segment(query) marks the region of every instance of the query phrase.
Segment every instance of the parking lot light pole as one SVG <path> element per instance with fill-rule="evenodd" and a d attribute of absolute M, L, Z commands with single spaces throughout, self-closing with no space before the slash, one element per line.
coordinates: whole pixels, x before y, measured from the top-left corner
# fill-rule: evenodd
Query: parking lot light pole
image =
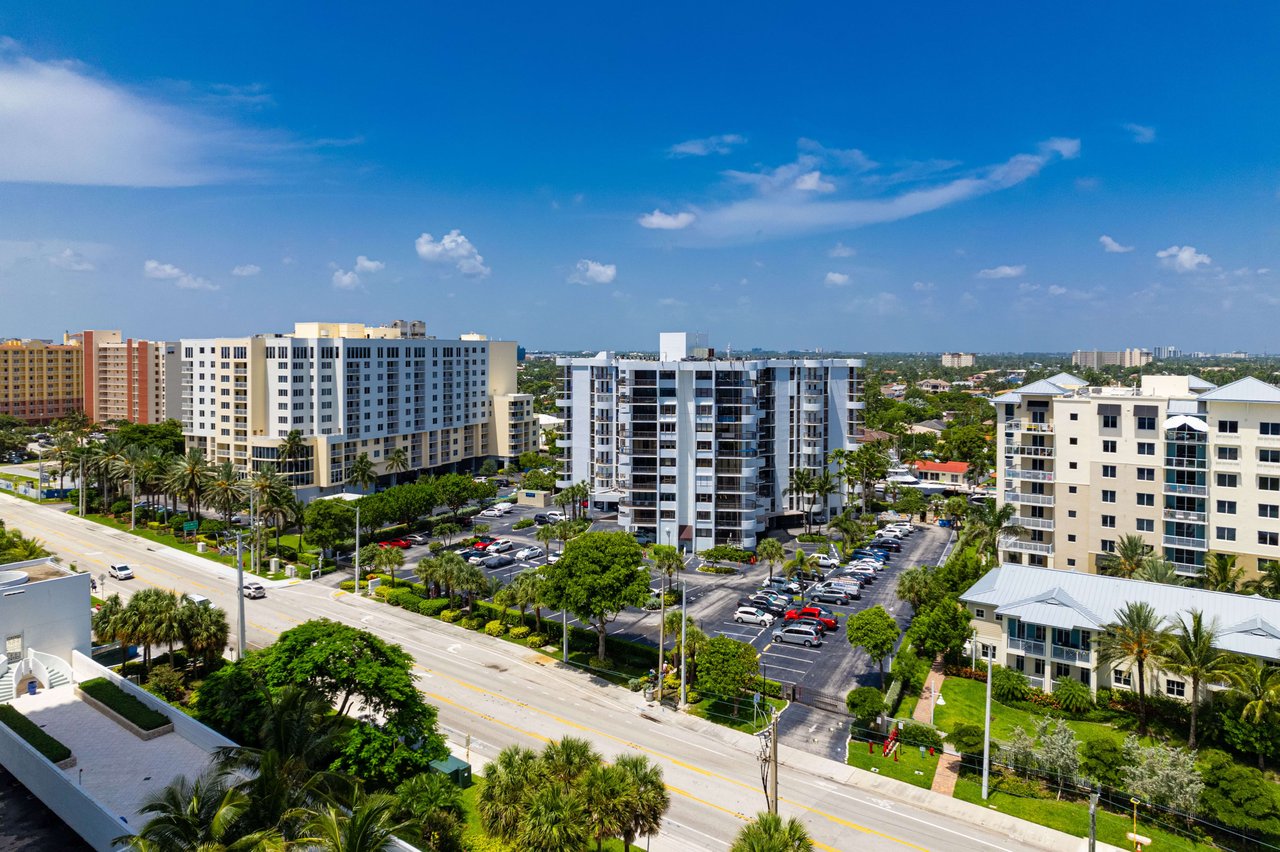
<path fill-rule="evenodd" d="M 238 593 L 238 615 L 237 638 L 237 661 L 243 660 L 245 639 L 245 619 L 243 590 L 244 586 L 242 548 L 242 532 L 236 531 L 236 557 Z"/>
<path fill-rule="evenodd" d="M 982 777 L 982 798 L 985 802 L 988 797 L 989 783 L 991 710 L 992 668 L 992 662 L 994 658 L 994 646 L 990 653 L 984 648 L 983 656 L 987 663 L 986 694 L 984 720 L 984 735 Z"/>
<path fill-rule="evenodd" d="M 357 597 L 360 591 L 360 506 L 357 500 L 355 507 L 355 541 L 354 564 L 355 580 L 354 591 Z"/>
<path fill-rule="evenodd" d="M 681 650 L 680 673 L 680 688 L 679 701 L 681 708 L 687 704 L 686 678 L 686 644 L 687 604 L 686 600 L 687 590 L 687 580 L 682 579 L 681 588 L 681 625 L 680 640 Z"/>

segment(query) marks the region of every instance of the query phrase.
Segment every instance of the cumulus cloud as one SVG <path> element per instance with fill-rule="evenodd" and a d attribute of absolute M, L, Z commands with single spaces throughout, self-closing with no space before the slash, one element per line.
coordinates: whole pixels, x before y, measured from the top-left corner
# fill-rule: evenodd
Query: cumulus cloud
<path fill-rule="evenodd" d="M 1024 274 L 1027 267 L 1024 265 L 1000 265 L 995 267 L 983 269 L 978 272 L 976 277 L 983 279 L 1002 279 L 1018 277 Z"/>
<path fill-rule="evenodd" d="M 75 272 L 85 272 L 94 271 L 95 265 L 83 255 L 67 247 L 61 252 L 47 257 L 48 262 L 55 267 Z"/>
<path fill-rule="evenodd" d="M 935 285 L 931 282 L 915 281 L 912 286 L 912 289 L 917 292 L 930 292 L 935 289 Z"/>
<path fill-rule="evenodd" d="M 643 228 L 665 230 L 677 230 L 686 228 L 695 221 L 696 215 L 690 212 L 683 212 L 672 214 L 665 213 L 656 208 L 652 213 L 643 215 L 637 220 Z"/>
<path fill-rule="evenodd" d="M 1138 144 L 1148 144 L 1154 142 L 1156 138 L 1156 132 L 1155 128 L 1134 123 L 1126 123 L 1123 128 L 1132 134 L 1132 141 Z"/>
<path fill-rule="evenodd" d="M 1060 296 L 1065 294 L 1068 292 L 1067 288 L 1057 285 L 1050 285 L 1048 292 L 1054 296 Z"/>
<path fill-rule="evenodd" d="M 423 261 L 452 265 L 463 275 L 473 277 L 487 277 L 492 270 L 484 264 L 484 260 L 474 245 L 458 229 L 454 229 L 437 241 L 428 233 L 423 233 L 414 243 L 418 255 Z"/>
<path fill-rule="evenodd" d="M 349 290 L 359 288 L 363 282 L 355 270 L 349 271 L 338 268 L 334 270 L 331 280 L 334 287 L 338 289 Z"/>
<path fill-rule="evenodd" d="M 824 283 L 829 287 L 839 287 L 846 286 L 850 281 L 850 275 L 832 271 L 825 274 Z"/>
<path fill-rule="evenodd" d="M 574 273 L 568 278 L 570 282 L 586 285 L 603 284 L 610 284 L 616 279 L 617 267 L 613 264 L 605 264 L 587 259 L 581 259 L 576 264 Z"/>
<path fill-rule="evenodd" d="M 810 191 L 824 193 L 834 192 L 836 188 L 835 184 L 828 180 L 824 180 L 820 171 L 816 170 L 804 174 L 797 178 L 793 185 L 795 189 L 803 191 Z"/>
<path fill-rule="evenodd" d="M 853 248 L 845 245 L 841 242 L 837 242 L 835 246 L 828 251 L 828 256 L 834 258 L 845 258 L 854 256 L 857 251 Z"/>
<path fill-rule="evenodd" d="M 1192 246 L 1173 246 L 1155 253 L 1162 265 L 1179 273 L 1185 273 L 1197 271 L 1201 267 L 1211 265 L 1212 259 L 1207 255 L 1199 252 Z"/>
<path fill-rule="evenodd" d="M 1134 246 L 1126 246 L 1122 245 L 1108 235 L 1099 236 L 1099 242 L 1107 253 L 1126 253 L 1134 250 Z"/>
<path fill-rule="evenodd" d="M 688 303 L 671 297 L 666 297 L 658 300 L 658 304 L 663 307 L 685 307 Z"/>
<path fill-rule="evenodd" d="M 232 275 L 238 277 L 250 277 L 258 275 L 261 271 L 261 267 L 255 264 L 244 264 L 235 266 L 231 271 Z"/>
<path fill-rule="evenodd" d="M 172 264 L 159 262 L 153 259 L 147 259 L 144 264 L 143 271 L 145 277 L 160 280 L 172 280 L 179 289 L 195 289 L 214 290 L 218 289 L 217 285 L 202 277 L 189 274 L 182 269 Z"/>
<path fill-rule="evenodd" d="M 357 257 L 354 268 L 356 272 L 376 272 L 385 268 L 385 263 L 370 259 L 363 255 Z"/>
<path fill-rule="evenodd" d="M 668 151 L 669 156 L 676 157 L 694 156 L 698 157 L 707 156 L 711 154 L 727 154 L 737 145 L 745 143 L 746 139 L 740 134 L 723 134 L 699 139 L 687 140 L 672 146 Z"/>

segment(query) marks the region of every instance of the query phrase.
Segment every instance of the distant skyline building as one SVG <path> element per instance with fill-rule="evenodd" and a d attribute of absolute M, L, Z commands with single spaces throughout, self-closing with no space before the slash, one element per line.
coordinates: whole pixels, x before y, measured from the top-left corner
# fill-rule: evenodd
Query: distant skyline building
<path fill-rule="evenodd" d="M 945 368 L 969 368 L 974 366 L 976 362 L 976 353 L 949 352 L 941 354 L 941 366 Z"/>
<path fill-rule="evenodd" d="M 145 424 L 154 424 L 181 417 L 181 403 L 179 391 L 180 359 L 177 342 L 137 340 L 123 337 L 121 330 L 86 330 L 72 337 L 80 341 L 83 352 L 83 411 L 91 422 L 100 423 L 116 420 Z M 174 393 L 169 393 L 168 382 L 172 379 Z"/>
<path fill-rule="evenodd" d="M 1181 357 L 1181 350 L 1175 346 L 1156 346 L 1154 349 L 1154 360 L 1169 360 Z"/>
<path fill-rule="evenodd" d="M 1072 355 L 1072 362 L 1073 366 L 1095 369 L 1100 369 L 1111 366 L 1118 366 L 1123 368 L 1140 367 L 1149 363 L 1154 359 L 1150 350 L 1131 348 L 1117 351 L 1083 350 L 1076 350 Z"/>
<path fill-rule="evenodd" d="M 84 400 L 83 373 L 83 351 L 78 339 L 71 335 L 65 335 L 62 345 L 36 339 L 12 339 L 0 341 L 0 413 L 12 416 L 31 424 L 45 424 L 82 410 Z"/>

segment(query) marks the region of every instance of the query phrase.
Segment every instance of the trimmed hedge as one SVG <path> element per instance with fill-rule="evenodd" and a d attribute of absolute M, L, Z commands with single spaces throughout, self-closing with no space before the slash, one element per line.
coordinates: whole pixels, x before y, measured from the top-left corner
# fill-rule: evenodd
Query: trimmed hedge
<path fill-rule="evenodd" d="M 0 723 L 12 730 L 51 762 L 58 763 L 71 757 L 72 753 L 68 747 L 47 733 L 37 725 L 9 704 L 0 704 Z"/>
<path fill-rule="evenodd" d="M 548 644 L 548 638 L 545 634 L 539 633 L 533 633 L 525 641 L 526 645 L 531 648 L 536 649 L 542 648 Z"/>
<path fill-rule="evenodd" d="M 515 522 L 512 526 L 512 530 L 517 530 L 531 527 L 535 525 L 535 521 L 530 518 L 525 518 Z"/>
<path fill-rule="evenodd" d="M 531 634 L 531 628 L 524 626 L 517 626 L 508 631 L 509 637 L 514 641 L 523 641 Z"/>
<path fill-rule="evenodd" d="M 164 715 L 148 707 L 135 697 L 125 692 L 105 678 L 98 678 L 80 683 L 80 690 L 145 731 L 151 731 L 169 723 L 169 719 Z"/>
<path fill-rule="evenodd" d="M 433 617 L 438 617 L 448 608 L 450 601 L 444 598 L 425 598 L 419 600 L 417 607 L 417 611 L 424 616 Z"/>
<path fill-rule="evenodd" d="M 484 628 L 484 632 L 488 635 L 494 637 L 501 637 L 506 631 L 506 625 L 500 620 L 492 620 L 487 623 Z"/>

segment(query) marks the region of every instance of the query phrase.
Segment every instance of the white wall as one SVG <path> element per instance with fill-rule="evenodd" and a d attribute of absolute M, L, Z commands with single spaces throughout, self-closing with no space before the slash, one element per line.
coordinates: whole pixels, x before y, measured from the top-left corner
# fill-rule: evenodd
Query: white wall
<path fill-rule="evenodd" d="M 81 573 L 5 588 L 0 597 L 0 640 L 21 633 L 24 638 L 24 646 L 55 655 L 69 662 L 73 650 L 88 653 L 91 647 L 90 602 L 90 574 Z M 30 563 L 15 563 L 3 566 L 4 570 L 22 570 L 23 565 L 45 564 L 45 559 Z"/>

